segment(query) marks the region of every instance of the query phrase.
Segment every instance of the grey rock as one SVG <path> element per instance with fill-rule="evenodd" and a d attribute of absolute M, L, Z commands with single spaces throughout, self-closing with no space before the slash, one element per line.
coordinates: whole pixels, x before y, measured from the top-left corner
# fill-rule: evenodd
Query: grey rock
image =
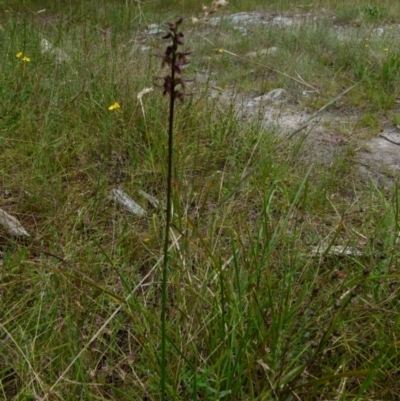
<path fill-rule="evenodd" d="M 292 26 L 293 22 L 293 19 L 287 17 L 277 16 L 272 20 L 272 24 L 275 25 L 281 26 L 285 26 L 287 27 Z"/>
<path fill-rule="evenodd" d="M 141 206 L 132 199 L 121 189 L 112 189 L 110 193 L 110 197 L 116 202 L 120 204 L 122 206 L 129 212 L 136 215 L 141 216 L 145 216 L 146 212 Z"/>
<path fill-rule="evenodd" d="M 277 53 L 278 49 L 277 47 L 269 47 L 271 48 L 257 50 L 257 51 L 250 52 L 245 55 L 248 57 L 249 57 L 253 58 L 258 56 L 267 55 L 271 55 Z"/>
<path fill-rule="evenodd" d="M 288 98 L 288 94 L 286 90 L 281 88 L 277 88 L 277 89 L 272 90 L 266 94 L 257 97 L 253 99 L 254 102 L 259 104 L 261 103 L 268 104 L 272 104 L 279 105 L 284 103 L 287 102 Z"/>
<path fill-rule="evenodd" d="M 166 32 L 162 29 L 160 27 L 158 24 L 149 24 L 147 32 L 150 35 L 162 34 Z"/>

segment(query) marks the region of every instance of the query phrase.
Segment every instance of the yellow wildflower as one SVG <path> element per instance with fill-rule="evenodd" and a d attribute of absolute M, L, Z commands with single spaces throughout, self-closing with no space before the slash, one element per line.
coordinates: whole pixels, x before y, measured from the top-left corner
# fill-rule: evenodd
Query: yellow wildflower
<path fill-rule="evenodd" d="M 113 111 L 114 110 L 120 109 L 120 106 L 118 102 L 115 102 L 115 103 L 109 106 L 108 109 L 109 110 Z"/>
<path fill-rule="evenodd" d="M 21 58 L 23 55 L 23 53 L 22 52 L 18 52 L 16 55 L 17 58 Z"/>
<path fill-rule="evenodd" d="M 218 51 L 219 53 L 223 53 L 225 51 L 223 49 L 219 48 Z"/>
<path fill-rule="evenodd" d="M 390 50 L 387 48 L 382 49 L 386 52 L 388 52 Z"/>
<path fill-rule="evenodd" d="M 22 59 L 22 61 L 26 62 L 30 62 L 32 60 L 28 57 L 24 56 Z"/>

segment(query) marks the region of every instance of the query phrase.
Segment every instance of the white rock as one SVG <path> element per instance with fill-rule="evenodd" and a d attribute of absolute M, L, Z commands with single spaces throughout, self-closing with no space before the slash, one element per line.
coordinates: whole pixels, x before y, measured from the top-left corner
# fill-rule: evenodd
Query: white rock
<path fill-rule="evenodd" d="M 70 60 L 69 56 L 61 49 L 55 46 L 49 41 L 47 39 L 43 38 L 41 41 L 41 52 L 42 54 L 46 54 L 46 53 L 52 56 L 54 56 L 56 62 L 59 63 L 66 62 Z"/>
<path fill-rule="evenodd" d="M 110 195 L 111 199 L 112 199 L 124 207 L 128 211 L 133 214 L 140 216 L 145 216 L 146 212 L 143 208 L 132 199 L 121 189 L 112 189 Z"/>
<path fill-rule="evenodd" d="M 284 103 L 288 100 L 288 94 L 286 90 L 281 88 L 277 88 L 277 89 L 272 90 L 266 94 L 260 96 L 253 99 L 253 101 L 257 104 L 263 103 L 268 104 L 272 103 L 273 104 L 278 105 Z"/>
<path fill-rule="evenodd" d="M 139 190 L 139 194 L 143 196 L 154 208 L 158 208 L 160 204 L 159 200 L 152 196 L 141 190 Z"/>
<path fill-rule="evenodd" d="M 276 53 L 277 53 L 278 49 L 277 47 L 272 47 L 265 49 L 261 49 L 257 51 L 250 52 L 246 54 L 247 57 L 251 57 L 252 58 L 263 55 L 272 55 Z"/>
<path fill-rule="evenodd" d="M 339 245 L 337 246 L 332 246 L 328 249 L 328 247 L 313 247 L 311 251 L 311 255 L 315 257 L 316 256 L 320 256 L 325 254 L 327 250 L 328 250 L 327 255 L 334 256 L 361 256 L 365 254 L 361 251 L 355 248 L 350 246 L 345 246 Z"/>
<path fill-rule="evenodd" d="M 28 233 L 18 220 L 14 217 L 10 215 L 2 209 L 0 209 L 0 224 L 7 229 L 8 233 L 11 235 L 15 237 L 29 237 Z"/>
<path fill-rule="evenodd" d="M 223 19 L 232 23 L 236 25 L 242 25 L 253 24 L 258 23 L 263 24 L 262 17 L 261 13 L 255 12 L 240 12 L 235 14 L 224 16 Z M 217 26 L 221 21 L 221 17 L 214 17 L 207 20 L 207 24 Z"/>
<path fill-rule="evenodd" d="M 151 24 L 148 27 L 148 31 L 146 32 L 150 35 L 160 34 L 165 32 L 166 31 L 162 30 L 158 24 Z"/>
<path fill-rule="evenodd" d="M 233 29 L 238 31 L 244 35 L 247 35 L 247 31 L 248 33 L 247 29 L 241 26 L 235 26 Z"/>
<path fill-rule="evenodd" d="M 375 28 L 377 29 L 373 29 L 373 32 L 378 36 L 379 36 L 383 35 L 384 31 L 384 29 L 382 28 Z"/>
<path fill-rule="evenodd" d="M 237 13 L 229 16 L 230 21 L 235 24 L 245 24 L 254 22 L 257 17 L 258 16 L 253 13 L 241 12 L 242 13 Z"/>
<path fill-rule="evenodd" d="M 283 26 L 287 26 L 287 27 L 292 25 L 293 24 L 293 20 L 289 18 L 280 16 L 276 16 L 272 21 L 272 24 L 275 25 Z"/>

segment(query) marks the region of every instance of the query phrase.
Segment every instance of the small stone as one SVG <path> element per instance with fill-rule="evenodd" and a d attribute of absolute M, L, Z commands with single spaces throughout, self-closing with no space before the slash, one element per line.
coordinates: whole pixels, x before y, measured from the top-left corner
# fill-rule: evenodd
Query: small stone
<path fill-rule="evenodd" d="M 239 26 L 235 26 L 233 29 L 238 31 L 244 35 L 247 35 L 247 31 L 248 32 L 246 28 Z"/>
<path fill-rule="evenodd" d="M 272 55 L 277 53 L 278 49 L 277 47 L 271 47 L 269 48 L 260 50 L 247 53 L 246 56 L 252 58 L 259 56 L 268 55 Z"/>
<path fill-rule="evenodd" d="M 20 237 L 29 237 L 29 234 L 21 224 L 18 219 L 17 219 L 13 216 L 12 216 L 2 209 L 0 209 L 0 225 L 2 225 L 7 231 L 10 235 L 17 238 Z"/>
<path fill-rule="evenodd" d="M 272 24 L 275 25 L 283 26 L 287 26 L 287 27 L 292 25 L 293 24 L 293 20 L 289 18 L 280 16 L 277 16 L 279 17 L 275 17 L 272 21 Z"/>
<path fill-rule="evenodd" d="M 383 35 L 384 31 L 384 29 L 382 28 L 375 28 L 377 29 L 373 29 L 373 32 L 378 36 L 379 36 Z"/>
<path fill-rule="evenodd" d="M 158 24 L 151 24 L 148 27 L 148 31 L 146 32 L 150 35 L 161 34 L 165 32 L 166 31 L 162 30 Z"/>
<path fill-rule="evenodd" d="M 277 88 L 277 89 L 272 90 L 266 94 L 255 98 L 252 100 L 257 103 L 267 103 L 265 104 L 271 103 L 277 105 L 279 105 L 285 103 L 288 99 L 288 94 L 286 90 L 281 88 Z"/>
<path fill-rule="evenodd" d="M 113 200 L 121 205 L 129 212 L 136 215 L 141 216 L 145 216 L 146 212 L 142 207 L 127 195 L 122 189 L 117 189 L 115 188 L 110 191 L 110 196 Z"/>

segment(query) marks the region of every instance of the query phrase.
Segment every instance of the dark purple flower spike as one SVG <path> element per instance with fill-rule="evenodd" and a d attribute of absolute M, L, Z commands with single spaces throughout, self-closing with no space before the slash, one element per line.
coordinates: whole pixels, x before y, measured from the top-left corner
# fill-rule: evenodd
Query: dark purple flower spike
<path fill-rule="evenodd" d="M 162 67 L 168 65 L 171 69 L 171 74 L 164 77 L 157 77 L 157 79 L 163 79 L 163 95 L 169 94 L 174 99 L 184 100 L 184 92 L 186 79 L 185 81 L 182 77 L 175 76 L 182 74 L 182 67 L 188 64 L 187 57 L 190 53 L 188 52 L 182 52 L 178 51 L 178 46 L 183 45 L 184 34 L 178 29 L 183 20 L 180 16 L 174 23 L 169 23 L 169 31 L 163 37 L 163 39 L 171 39 L 172 43 L 168 45 L 165 54 L 158 56 L 162 58 Z M 180 91 L 176 88 L 180 86 Z"/>

